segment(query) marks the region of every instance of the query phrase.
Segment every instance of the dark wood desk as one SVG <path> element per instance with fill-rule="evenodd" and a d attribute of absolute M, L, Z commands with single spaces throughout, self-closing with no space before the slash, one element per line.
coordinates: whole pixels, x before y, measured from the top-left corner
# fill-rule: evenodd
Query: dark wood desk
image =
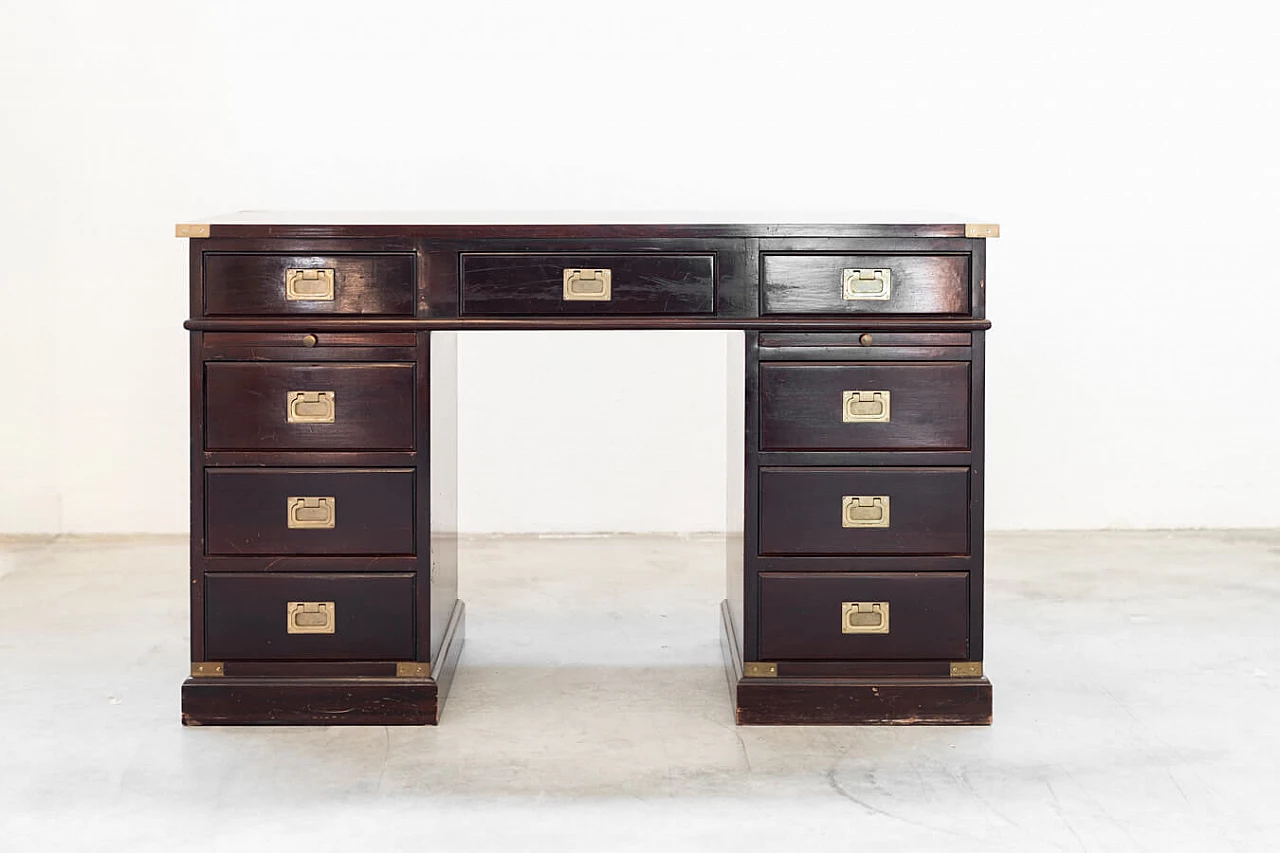
<path fill-rule="evenodd" d="M 457 598 L 456 331 L 471 329 L 729 329 L 742 368 L 727 390 L 731 427 L 745 442 L 730 441 L 729 527 L 745 531 L 729 548 L 727 596 L 720 613 L 726 668 L 738 723 L 990 723 L 992 687 L 982 673 L 983 577 L 983 422 L 985 239 L 999 233 L 988 225 L 488 225 L 351 222 L 288 224 L 257 216 L 177 226 L 190 241 L 191 420 L 191 675 L 181 691 L 184 724 L 435 724 L 456 667 L 464 635 L 464 606 Z"/>

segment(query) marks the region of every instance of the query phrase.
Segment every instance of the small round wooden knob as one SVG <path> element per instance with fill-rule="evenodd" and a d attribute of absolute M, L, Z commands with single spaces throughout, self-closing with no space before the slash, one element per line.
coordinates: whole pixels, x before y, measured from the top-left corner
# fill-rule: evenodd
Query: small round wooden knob
<path fill-rule="evenodd" d="M 308 334 L 303 337 L 302 342 L 305 347 L 315 347 L 318 341 L 316 336 L 312 334 Z"/>
<path fill-rule="evenodd" d="M 873 338 L 871 334 L 862 334 L 859 339 L 860 344 L 863 346 L 870 346 L 873 342 Z"/>

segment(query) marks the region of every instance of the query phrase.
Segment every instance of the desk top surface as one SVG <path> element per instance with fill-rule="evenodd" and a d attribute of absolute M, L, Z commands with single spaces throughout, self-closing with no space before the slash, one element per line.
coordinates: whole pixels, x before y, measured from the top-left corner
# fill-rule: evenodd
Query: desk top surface
<path fill-rule="evenodd" d="M 906 210 L 851 213 L 847 211 L 776 211 L 769 213 L 742 211 L 494 211 L 472 210 L 423 212 L 279 211 L 244 211 L 201 218 L 176 226 L 178 237 L 361 237 L 390 236 L 451 238 L 464 235 L 503 237 L 753 237 L 998 237 L 1000 227 L 949 214 Z"/>

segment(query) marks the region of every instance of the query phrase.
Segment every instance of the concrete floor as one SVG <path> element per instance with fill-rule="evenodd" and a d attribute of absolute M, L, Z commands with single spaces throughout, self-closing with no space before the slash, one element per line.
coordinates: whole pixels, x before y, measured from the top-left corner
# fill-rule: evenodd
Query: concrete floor
<path fill-rule="evenodd" d="M 716 540 L 650 537 L 476 540 L 464 545 L 462 592 L 469 605 L 467 646 L 440 728 L 181 728 L 177 690 L 187 668 L 185 545 L 178 539 L 0 541 L 0 851 L 94 850 L 237 851 L 280 845 L 289 850 L 656 850 L 1113 851 L 1273 851 L 1280 848 L 1280 670 L 1280 531 L 1263 532 L 1002 534 L 989 536 L 987 672 L 995 686 L 995 725 L 990 728 L 735 728 L 715 634 L 722 545 Z"/>

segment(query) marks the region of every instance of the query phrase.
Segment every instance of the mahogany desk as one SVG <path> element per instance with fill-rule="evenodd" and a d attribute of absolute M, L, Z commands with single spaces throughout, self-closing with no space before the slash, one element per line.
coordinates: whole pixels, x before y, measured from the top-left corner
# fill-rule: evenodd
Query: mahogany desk
<path fill-rule="evenodd" d="M 176 227 L 190 242 L 191 417 L 191 675 L 181 690 L 184 724 L 435 724 L 455 671 L 464 636 L 464 606 L 457 598 L 456 331 L 472 329 L 728 329 L 743 372 L 729 384 L 729 418 L 746 442 L 730 441 L 729 526 L 745 532 L 730 542 L 726 596 L 720 616 L 726 670 L 738 723 L 990 723 L 992 687 L 982 673 L 983 579 L 983 434 L 985 239 L 999 234 L 992 225 L 497 225 L 325 222 L 290 224 L 247 215 Z"/>

